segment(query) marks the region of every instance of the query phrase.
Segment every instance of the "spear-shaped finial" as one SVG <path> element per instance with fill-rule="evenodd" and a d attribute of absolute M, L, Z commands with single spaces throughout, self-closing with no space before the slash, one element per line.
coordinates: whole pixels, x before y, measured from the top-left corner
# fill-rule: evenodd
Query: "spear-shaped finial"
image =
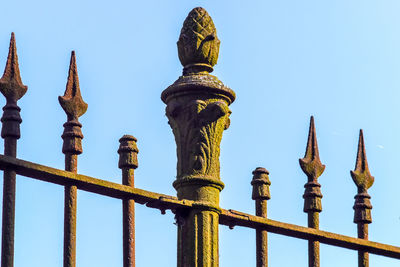
<path fill-rule="evenodd" d="M 82 125 L 79 123 L 78 118 L 86 112 L 88 105 L 83 101 L 80 90 L 76 62 L 75 52 L 72 50 L 71 55 L 68 78 L 65 92 L 63 96 L 59 96 L 59 100 L 60 104 L 66 113 L 67 115 L 67 121 L 64 125 L 64 132 L 62 136 L 64 140 L 63 147 L 63 152 L 67 155 L 77 155 L 82 153 L 81 139 L 83 138 L 81 130 Z M 72 166 L 72 165 L 67 168 L 70 172 L 70 169 L 76 169 L 76 166 Z"/>
<path fill-rule="evenodd" d="M 320 160 L 319 155 L 316 133 L 314 121 L 314 117 L 311 116 L 306 150 L 304 158 L 299 160 L 300 165 L 303 171 L 308 177 L 312 179 L 313 177 L 317 178 L 323 173 L 325 169 L 325 165 L 322 164 Z"/>
<path fill-rule="evenodd" d="M 365 191 L 372 186 L 373 182 L 374 182 L 374 178 L 370 173 L 368 166 L 368 164 L 366 154 L 363 134 L 363 130 L 361 129 L 360 129 L 358 146 L 358 150 L 357 154 L 356 163 L 354 171 L 350 171 L 353 180 L 357 186 L 358 187 Z"/>
<path fill-rule="evenodd" d="M 364 239 L 368 240 L 368 224 L 372 223 L 372 217 L 371 212 L 372 208 L 371 201 L 370 202 L 371 197 L 367 191 L 372 185 L 374 181 L 374 177 L 370 173 L 368 166 L 366 155 L 363 133 L 364 132 L 360 129 L 357 155 L 355 168 L 354 171 L 350 171 L 353 180 L 357 186 L 358 192 L 355 197 L 355 202 L 353 207 L 354 211 L 354 221 L 357 225 L 358 238 Z M 358 251 L 358 258 L 359 266 L 369 266 L 369 256 L 368 252 L 362 251 Z"/>
<path fill-rule="evenodd" d="M 308 181 L 305 185 L 305 192 L 303 196 L 305 200 L 304 205 L 304 212 L 322 212 L 322 207 L 321 200 L 322 196 L 320 188 L 322 186 L 317 182 L 318 177 L 322 174 L 325 169 L 325 165 L 322 164 L 320 160 L 317 142 L 316 133 L 313 116 L 311 116 L 309 129 L 307 146 L 306 151 L 304 158 L 298 160 L 303 171 L 308 177 Z"/>
<path fill-rule="evenodd" d="M 11 36 L 8 56 L 6 65 L 3 76 L 0 80 L 0 90 L 2 94 L 6 97 L 8 101 L 16 102 L 18 100 L 25 94 L 27 90 L 27 86 L 23 85 L 20 75 L 16 45 L 15 38 L 15 34 L 11 32 Z"/>
<path fill-rule="evenodd" d="M 83 100 L 81 94 L 79 85 L 79 81 L 76 62 L 75 51 L 71 51 L 71 58 L 70 62 L 68 78 L 65 92 L 63 96 L 59 96 L 59 100 L 60 104 L 64 110 L 67 114 L 68 118 L 72 119 L 76 119 L 83 115 L 86 111 L 88 106 Z"/>
<path fill-rule="evenodd" d="M 350 171 L 352 178 L 358 189 L 358 193 L 355 197 L 355 203 L 353 207 L 355 211 L 354 216 L 354 222 L 356 223 L 367 224 L 372 222 L 371 212 L 372 206 L 370 200 L 370 196 L 366 190 L 371 187 L 374 181 L 374 177 L 370 173 L 368 166 L 366 155 L 363 135 L 363 131 L 360 129 L 358 148 L 356 164 L 354 171 Z"/>

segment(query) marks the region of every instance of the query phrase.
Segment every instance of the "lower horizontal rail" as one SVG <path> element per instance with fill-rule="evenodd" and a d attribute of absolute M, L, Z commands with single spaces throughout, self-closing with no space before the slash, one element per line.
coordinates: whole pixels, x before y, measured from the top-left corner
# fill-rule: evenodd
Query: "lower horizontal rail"
<path fill-rule="evenodd" d="M 61 185 L 76 185 L 78 189 L 115 198 L 126 199 L 132 199 L 141 204 L 145 204 L 149 207 L 165 210 L 169 209 L 173 211 L 177 209 L 191 208 L 193 206 L 205 206 L 204 203 L 198 203 L 187 200 L 180 200 L 175 197 L 152 192 L 86 176 L 49 167 L 3 155 L 0 154 L 0 169 L 4 170 L 8 169 L 13 170 L 20 175 L 36 179 Z M 379 255 L 400 259 L 400 247 L 393 246 L 347 236 L 319 230 L 276 221 L 240 212 L 232 210 L 226 210 L 222 209 L 219 220 L 220 224 L 230 226 L 241 226 L 256 229 L 264 229 L 269 232 L 307 240 L 313 240 L 330 245 L 341 247 L 354 250 L 361 250 Z"/>

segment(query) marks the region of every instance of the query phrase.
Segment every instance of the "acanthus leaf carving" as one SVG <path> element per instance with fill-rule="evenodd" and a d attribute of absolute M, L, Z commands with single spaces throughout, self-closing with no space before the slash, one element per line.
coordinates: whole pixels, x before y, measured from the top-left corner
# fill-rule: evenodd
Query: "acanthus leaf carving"
<path fill-rule="evenodd" d="M 223 130 L 227 129 L 230 123 L 229 119 L 230 111 L 227 104 L 223 101 L 219 100 L 203 100 L 195 99 L 182 104 L 175 100 L 168 104 L 166 111 L 167 116 L 174 133 L 177 145 L 178 163 L 178 178 L 194 176 L 202 176 L 212 178 L 219 178 L 219 156 L 220 152 L 219 147 L 222 137 Z"/>

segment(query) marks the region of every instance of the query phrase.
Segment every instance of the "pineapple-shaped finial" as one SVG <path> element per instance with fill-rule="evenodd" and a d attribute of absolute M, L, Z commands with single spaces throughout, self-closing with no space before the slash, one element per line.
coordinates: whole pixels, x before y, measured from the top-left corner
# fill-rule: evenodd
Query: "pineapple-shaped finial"
<path fill-rule="evenodd" d="M 213 72 L 213 66 L 217 63 L 219 51 L 220 40 L 217 38 L 216 29 L 212 19 L 208 13 L 204 8 L 198 7 L 192 10 L 188 15 L 183 24 L 179 39 L 177 43 L 179 59 L 184 67 L 184 74 L 197 73 L 206 72 L 204 73 Z"/>

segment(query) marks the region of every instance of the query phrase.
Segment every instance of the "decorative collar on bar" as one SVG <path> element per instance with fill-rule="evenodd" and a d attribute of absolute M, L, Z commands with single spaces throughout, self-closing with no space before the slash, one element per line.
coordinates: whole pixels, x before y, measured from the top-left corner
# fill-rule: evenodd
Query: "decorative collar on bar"
<path fill-rule="evenodd" d="M 122 169 L 123 168 L 131 168 L 136 169 L 138 166 L 138 160 L 137 155 L 139 151 L 136 144 L 137 140 L 134 136 L 130 135 L 125 135 L 119 140 L 120 144 L 118 151 L 119 156 L 120 154 L 119 160 L 118 167 Z"/>
<path fill-rule="evenodd" d="M 68 116 L 68 120 L 76 120 L 86 112 L 88 104 L 83 101 L 81 94 L 79 85 L 79 81 L 76 62 L 75 51 L 71 51 L 71 57 L 69 69 L 68 79 L 64 96 L 59 96 L 59 100 L 60 104 Z"/>
<path fill-rule="evenodd" d="M 368 188 L 372 186 L 374 181 L 374 177 L 370 173 L 368 166 L 363 135 L 363 131 L 360 129 L 358 148 L 356 163 L 354 171 L 350 171 L 353 180 L 357 186 L 358 189 L 358 193 L 355 197 L 355 203 L 353 207 L 355 211 L 354 216 L 354 223 L 371 223 L 372 219 L 371 212 L 372 206 L 370 202 L 370 196 L 367 192 Z"/>
<path fill-rule="evenodd" d="M 1 93 L 5 96 L 8 102 L 15 103 L 25 94 L 27 90 L 27 86 L 25 86 L 22 82 L 20 75 L 16 45 L 14 32 L 11 35 L 10 45 L 9 48 L 9 52 L 6 65 L 3 76 L 0 80 L 0 89 Z"/>
<path fill-rule="evenodd" d="M 167 104 L 169 97 L 174 97 L 179 95 L 194 94 L 204 91 L 208 94 L 214 94 L 225 99 L 230 105 L 235 99 L 235 95 L 234 91 L 227 87 L 216 77 L 208 73 L 213 72 L 213 67 L 217 62 L 218 58 L 220 41 L 217 36 L 216 29 L 212 19 L 206 10 L 200 7 L 196 7 L 190 12 L 184 22 L 177 45 L 179 58 L 183 66 L 183 75 L 172 85 L 163 91 L 161 98 Z"/>
<path fill-rule="evenodd" d="M 304 212 L 321 212 L 322 208 L 321 199 L 323 196 L 320 189 L 321 185 L 317 181 L 318 177 L 323 173 L 325 169 L 325 165 L 320 162 L 319 154 L 316 133 L 314 121 L 314 117 L 311 115 L 308 137 L 307 146 L 304 158 L 298 160 L 303 171 L 308 177 L 308 181 L 305 185 L 305 192 L 303 196 L 305 200 L 304 205 Z"/>
<path fill-rule="evenodd" d="M 269 173 L 266 169 L 261 167 L 257 167 L 252 173 L 253 174 L 253 178 L 251 182 L 252 187 L 253 185 L 252 198 L 254 200 L 258 199 L 265 200 L 269 200 L 270 198 L 270 191 L 269 187 L 271 183 L 269 179 Z"/>

